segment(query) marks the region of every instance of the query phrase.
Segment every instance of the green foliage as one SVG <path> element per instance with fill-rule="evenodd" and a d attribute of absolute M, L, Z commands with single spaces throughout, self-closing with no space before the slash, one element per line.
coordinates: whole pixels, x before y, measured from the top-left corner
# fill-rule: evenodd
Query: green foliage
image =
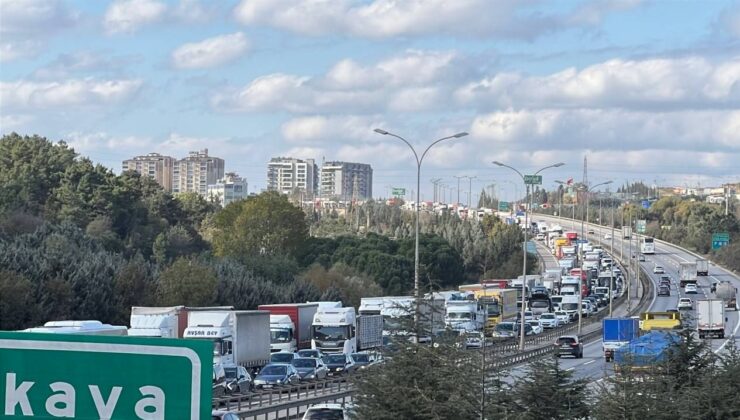
<path fill-rule="evenodd" d="M 563 370 L 560 366 L 559 360 L 553 357 L 546 357 L 530 362 L 526 374 L 515 383 L 513 397 L 518 407 L 518 413 L 517 418 L 526 419 L 561 419 L 584 418 L 588 416 L 589 410 L 586 388 L 587 384 L 586 380 L 572 380 L 572 372 Z"/>
<path fill-rule="evenodd" d="M 36 303 L 33 299 L 33 285 L 29 280 L 20 275 L 10 271 L 0 270 L 0 330 L 16 330 L 24 328 L 29 322 L 36 307 Z"/>
<path fill-rule="evenodd" d="M 161 304 L 167 306 L 181 305 L 192 306 L 208 306 L 214 304 L 216 297 L 216 289 L 218 281 L 215 273 L 211 268 L 191 259 L 179 258 L 169 267 L 161 273 L 157 293 Z"/>
<path fill-rule="evenodd" d="M 301 275 L 301 279 L 314 286 L 322 293 L 336 297 L 337 298 L 328 300 L 340 300 L 347 306 L 359 307 L 362 296 L 363 297 L 383 296 L 383 291 L 379 285 L 368 276 L 357 272 L 350 267 L 342 263 L 337 263 L 328 270 L 320 264 L 315 264 L 310 267 Z"/>
<path fill-rule="evenodd" d="M 216 216 L 215 220 L 214 247 L 217 255 L 240 257 L 247 255 L 263 254 L 274 255 L 292 255 L 302 248 L 308 236 L 308 228 L 305 222 L 305 215 L 302 210 L 289 202 L 287 197 L 274 191 L 269 191 L 248 199 L 232 203 Z"/>

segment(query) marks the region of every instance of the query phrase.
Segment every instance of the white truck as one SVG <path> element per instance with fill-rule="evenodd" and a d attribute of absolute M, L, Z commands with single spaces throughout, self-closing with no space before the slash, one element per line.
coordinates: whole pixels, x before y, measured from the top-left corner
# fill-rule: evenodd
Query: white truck
<path fill-rule="evenodd" d="M 257 310 L 267 310 L 270 314 L 271 352 L 278 352 L 283 351 L 292 352 L 311 347 L 311 327 L 313 318 L 319 307 L 318 303 L 307 303 L 303 304 L 295 303 L 289 303 L 285 304 L 279 304 L 259 305 Z"/>
<path fill-rule="evenodd" d="M 266 311 L 206 311 L 190 312 L 188 318 L 188 325 L 184 333 L 185 338 L 208 340 L 213 342 L 213 364 L 226 366 L 237 365 L 250 369 L 256 370 L 268 363 L 270 356 L 270 313 Z"/>
<path fill-rule="evenodd" d="M 478 301 L 472 300 L 463 300 L 457 301 L 449 300 L 446 304 L 445 324 L 451 329 L 462 332 L 467 332 L 482 331 L 487 319 L 487 315 L 485 309 Z"/>
<path fill-rule="evenodd" d="M 715 290 L 715 295 L 718 299 L 722 299 L 725 304 L 726 309 L 737 310 L 737 290 L 732 284 L 732 283 L 726 280 L 722 280 L 716 285 Z"/>
<path fill-rule="evenodd" d="M 188 307 L 180 305 L 181 306 L 161 307 L 131 307 L 130 327 L 128 330 L 128 336 L 152 337 L 173 338 L 182 338 L 183 334 L 188 322 L 188 313 L 195 311 L 206 311 L 233 310 L 232 306 L 214 307 Z"/>
<path fill-rule="evenodd" d="M 552 293 L 553 293 L 560 288 L 562 273 L 562 269 L 547 269 L 543 274 L 543 285 Z"/>
<path fill-rule="evenodd" d="M 34 327 L 22 330 L 24 332 L 49 333 L 69 334 L 90 335 L 123 336 L 127 335 L 127 328 L 123 326 L 104 324 L 96 320 L 83 320 L 79 321 L 73 320 L 64 320 L 62 321 L 52 321 L 46 322 L 42 327 Z"/>
<path fill-rule="evenodd" d="M 625 239 L 630 239 L 632 236 L 632 230 L 631 226 L 623 226 L 622 229 L 622 238 Z"/>
<path fill-rule="evenodd" d="M 701 258 L 697 258 L 696 261 L 696 275 L 699 276 L 708 276 L 709 270 L 709 261 L 705 259 Z"/>
<path fill-rule="evenodd" d="M 696 284 L 697 282 L 697 267 L 696 262 L 680 262 L 679 270 L 679 274 L 680 286 L 682 288 L 687 284 L 691 283 Z"/>
<path fill-rule="evenodd" d="M 311 348 L 320 350 L 325 353 L 343 353 L 348 354 L 363 350 L 381 347 L 383 342 L 383 317 L 379 315 L 364 315 L 357 317 L 354 307 L 330 308 L 319 308 L 314 316 L 311 331 Z"/>
<path fill-rule="evenodd" d="M 383 336 L 400 335 L 409 335 L 413 333 L 409 329 L 413 327 L 415 304 L 415 298 L 410 296 L 380 297 L 362 298 L 359 310 L 360 315 L 381 315 L 383 319 Z M 431 341 L 431 336 L 443 331 L 445 327 L 444 319 L 445 315 L 445 298 L 441 296 L 428 294 L 419 301 L 419 317 L 422 327 L 423 335 L 419 337 L 419 342 L 426 342 Z"/>
<path fill-rule="evenodd" d="M 725 332 L 725 307 L 724 302 L 720 299 L 704 299 L 696 301 L 696 306 L 697 321 L 696 325 L 698 334 L 701 340 L 708 336 L 713 336 L 719 338 L 724 338 Z"/>

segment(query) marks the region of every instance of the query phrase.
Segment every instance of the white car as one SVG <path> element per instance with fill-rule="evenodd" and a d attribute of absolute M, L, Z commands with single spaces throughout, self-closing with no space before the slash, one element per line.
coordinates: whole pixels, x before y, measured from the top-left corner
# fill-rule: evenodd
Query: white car
<path fill-rule="evenodd" d="M 689 310 L 693 309 L 693 301 L 689 298 L 680 298 L 678 302 L 677 309 L 689 309 Z"/>
<path fill-rule="evenodd" d="M 604 233 L 604 239 L 606 240 L 610 240 L 612 239 L 612 235 L 610 233 L 606 233 L 605 235 Z"/>
<path fill-rule="evenodd" d="M 332 419 L 345 420 L 349 420 L 349 416 L 346 409 L 340 404 L 315 404 L 307 410 L 302 418 L 304 420 Z"/>
<path fill-rule="evenodd" d="M 684 293 L 689 294 L 696 294 L 698 293 L 698 289 L 696 284 L 690 283 L 689 283 L 685 285 Z"/>
<path fill-rule="evenodd" d="M 532 327 L 533 334 L 539 334 L 543 332 L 543 326 L 539 320 L 531 320 L 526 322 Z"/>
<path fill-rule="evenodd" d="M 570 315 L 565 311 L 557 311 L 556 310 L 555 315 L 558 319 L 560 323 L 560 325 L 568 324 L 570 321 Z"/>
<path fill-rule="evenodd" d="M 658 265 L 656 265 L 653 270 L 653 273 L 656 274 L 664 274 L 665 272 L 663 267 Z"/>
<path fill-rule="evenodd" d="M 541 233 L 540 233 L 536 235 L 536 240 L 540 241 L 544 241 L 545 237 L 545 235 Z"/>
<path fill-rule="evenodd" d="M 556 328 L 560 326 L 561 322 L 559 318 L 553 313 L 542 313 L 539 319 L 540 324 L 544 328 Z"/>

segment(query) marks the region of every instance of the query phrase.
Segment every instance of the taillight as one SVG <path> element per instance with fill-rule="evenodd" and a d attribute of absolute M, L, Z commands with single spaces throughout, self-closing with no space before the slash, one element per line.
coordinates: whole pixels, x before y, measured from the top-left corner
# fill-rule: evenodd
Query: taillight
<path fill-rule="evenodd" d="M 578 343 L 572 343 L 571 346 L 574 347 L 578 347 Z"/>

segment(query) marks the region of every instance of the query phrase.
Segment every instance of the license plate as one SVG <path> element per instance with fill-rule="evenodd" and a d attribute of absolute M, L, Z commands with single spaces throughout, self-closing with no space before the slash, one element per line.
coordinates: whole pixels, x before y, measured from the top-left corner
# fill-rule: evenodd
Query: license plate
<path fill-rule="evenodd" d="M 272 385 L 263 385 L 263 388 L 268 389 L 272 388 Z"/>

